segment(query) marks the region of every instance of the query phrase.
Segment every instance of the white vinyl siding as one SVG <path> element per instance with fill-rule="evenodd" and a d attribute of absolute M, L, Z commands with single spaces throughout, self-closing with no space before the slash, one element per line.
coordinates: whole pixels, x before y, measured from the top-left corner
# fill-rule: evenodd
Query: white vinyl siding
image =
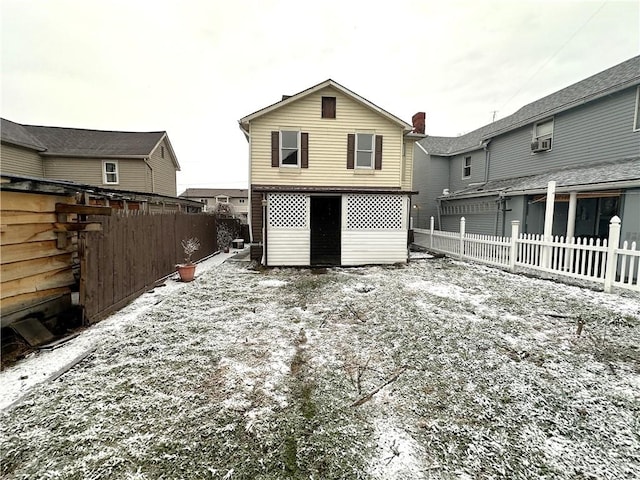
<path fill-rule="evenodd" d="M 267 261 L 269 266 L 306 266 L 310 265 L 310 233 L 309 229 L 296 230 L 290 229 L 280 229 L 270 228 L 268 233 L 267 250 Z"/>
<path fill-rule="evenodd" d="M 407 242 L 408 209 L 409 201 L 408 196 L 373 194 L 343 194 L 342 199 L 341 240 L 341 265 L 389 264 L 406 262 L 408 257 Z M 267 222 L 267 265 L 272 266 L 307 266 L 311 263 L 310 195 L 277 193 L 268 195 Z"/>
<path fill-rule="evenodd" d="M 407 230 L 393 231 L 365 231 L 343 230 L 341 243 L 342 265 L 349 266 L 373 264 L 389 264 L 406 262 L 408 257 L 407 244 Z"/>
<path fill-rule="evenodd" d="M 267 224 L 267 265 L 272 266 L 305 266 L 310 264 L 310 244 L 309 211 L 310 205 L 309 196 L 302 194 L 286 194 L 277 193 L 268 195 Z"/>
<path fill-rule="evenodd" d="M 389 264 L 406 262 L 408 258 L 407 239 L 408 210 L 409 200 L 406 196 L 368 195 L 355 194 L 343 196 L 342 210 L 343 214 L 343 225 L 341 233 L 341 264 L 348 266 L 371 264 Z"/>

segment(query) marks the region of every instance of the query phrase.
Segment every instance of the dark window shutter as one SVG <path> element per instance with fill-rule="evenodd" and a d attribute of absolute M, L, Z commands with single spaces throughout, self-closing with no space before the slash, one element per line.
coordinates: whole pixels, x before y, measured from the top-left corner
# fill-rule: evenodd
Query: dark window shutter
<path fill-rule="evenodd" d="M 302 132 L 301 135 L 301 168 L 308 168 L 308 133 Z"/>
<path fill-rule="evenodd" d="M 375 138 L 375 169 L 377 170 L 381 170 L 382 168 L 382 155 L 383 137 L 380 135 L 376 135 Z"/>
<path fill-rule="evenodd" d="M 279 148 L 279 131 L 271 131 L 271 167 L 279 167 L 279 159 L 280 155 Z"/>
<path fill-rule="evenodd" d="M 347 169 L 354 169 L 355 147 L 355 134 L 348 134 L 347 141 Z"/>

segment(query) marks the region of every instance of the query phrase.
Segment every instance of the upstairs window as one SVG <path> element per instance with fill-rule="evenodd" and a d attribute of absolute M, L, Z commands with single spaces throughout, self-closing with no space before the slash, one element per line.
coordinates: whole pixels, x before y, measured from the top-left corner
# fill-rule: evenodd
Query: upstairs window
<path fill-rule="evenodd" d="M 280 143 L 281 147 L 280 154 L 280 165 L 285 166 L 299 166 L 299 154 L 300 136 L 298 131 L 280 131 Z"/>
<path fill-rule="evenodd" d="M 161 158 L 163 158 L 164 160 L 165 156 L 165 151 L 164 146 L 161 146 Z"/>
<path fill-rule="evenodd" d="M 532 153 L 550 150 L 552 145 L 554 119 L 548 119 L 534 124 L 533 135 L 531 147 Z"/>
<path fill-rule="evenodd" d="M 336 119 L 336 97 L 326 97 L 322 96 L 322 118 Z"/>
<path fill-rule="evenodd" d="M 471 176 L 471 156 L 469 156 L 464 158 L 463 167 L 462 177 L 463 179 L 468 178 Z"/>
<path fill-rule="evenodd" d="M 382 170 L 383 136 L 366 133 L 347 134 L 347 169 L 369 169 Z"/>
<path fill-rule="evenodd" d="M 309 134 L 306 132 L 281 130 L 281 131 L 271 131 L 271 166 L 275 168 L 282 167 L 299 167 L 304 169 L 309 168 Z"/>
<path fill-rule="evenodd" d="M 374 134 L 360 134 L 360 133 L 356 135 L 356 159 L 355 168 L 373 168 L 374 139 Z"/>
<path fill-rule="evenodd" d="M 640 85 L 638 88 L 637 86 L 636 97 L 635 111 L 634 124 L 634 131 L 636 131 L 640 130 Z"/>
<path fill-rule="evenodd" d="M 118 165 L 117 161 L 103 161 L 103 184 L 118 184 L 119 182 L 118 169 Z"/>

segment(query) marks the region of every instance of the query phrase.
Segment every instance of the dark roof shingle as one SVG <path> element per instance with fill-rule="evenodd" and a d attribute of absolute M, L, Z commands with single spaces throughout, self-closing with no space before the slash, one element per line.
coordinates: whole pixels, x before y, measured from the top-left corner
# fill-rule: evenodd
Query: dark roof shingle
<path fill-rule="evenodd" d="M 640 83 L 640 56 L 636 56 L 624 62 L 585 79 L 522 107 L 512 115 L 496 121 L 459 137 L 427 137 L 419 142 L 430 154 L 441 155 L 451 155 L 480 146 L 483 140 L 496 135 L 528 124 L 577 105 Z"/>
<path fill-rule="evenodd" d="M 46 154 L 50 155 L 91 156 L 148 156 L 165 134 L 165 132 L 127 132 L 92 130 L 69 128 L 36 126 L 24 125 L 26 130 L 41 141 L 47 148 Z"/>

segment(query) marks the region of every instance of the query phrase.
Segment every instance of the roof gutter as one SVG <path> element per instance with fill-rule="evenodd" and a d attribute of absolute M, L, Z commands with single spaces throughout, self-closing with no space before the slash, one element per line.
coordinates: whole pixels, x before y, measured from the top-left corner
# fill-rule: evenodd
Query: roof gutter
<path fill-rule="evenodd" d="M 640 188 L 640 179 L 636 180 L 613 182 L 578 185 L 560 186 L 556 187 L 556 193 L 569 193 L 573 191 L 585 192 L 612 189 L 619 189 Z M 505 196 L 515 196 L 525 194 L 531 195 L 540 194 L 544 194 L 547 192 L 547 188 L 541 188 L 526 190 L 504 190 L 502 191 Z"/>
<path fill-rule="evenodd" d="M 104 159 L 141 159 L 143 160 L 147 158 L 147 155 L 111 155 L 89 154 L 71 154 L 67 153 L 45 152 L 40 152 L 39 155 L 44 156 L 56 157 L 73 158 L 81 158 Z"/>

